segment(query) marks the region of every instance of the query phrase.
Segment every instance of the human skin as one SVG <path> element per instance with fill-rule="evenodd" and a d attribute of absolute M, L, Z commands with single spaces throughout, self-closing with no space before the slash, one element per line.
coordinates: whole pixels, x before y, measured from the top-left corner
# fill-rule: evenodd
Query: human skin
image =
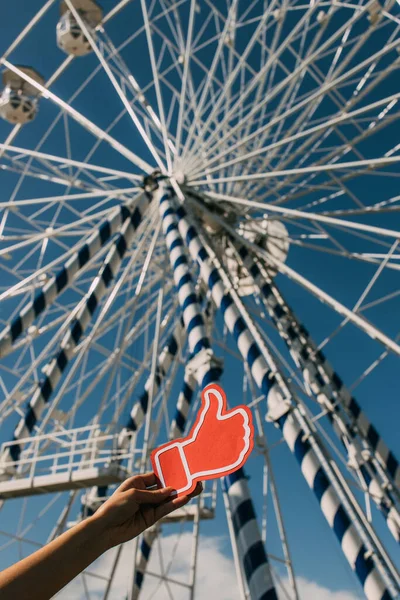
<path fill-rule="evenodd" d="M 51 598 L 89 565 L 106 551 L 115 546 L 128 541 L 137 536 L 165 516 L 188 503 L 191 498 L 198 495 L 202 490 L 202 485 L 198 486 L 192 495 L 170 499 L 174 488 L 148 489 L 156 485 L 156 478 L 154 473 L 134 476 L 124 481 L 109 499 L 90 517 L 79 523 L 39 550 L 0 573 L 0 600 L 13 600 L 17 598 L 33 600 L 46 600 Z"/>

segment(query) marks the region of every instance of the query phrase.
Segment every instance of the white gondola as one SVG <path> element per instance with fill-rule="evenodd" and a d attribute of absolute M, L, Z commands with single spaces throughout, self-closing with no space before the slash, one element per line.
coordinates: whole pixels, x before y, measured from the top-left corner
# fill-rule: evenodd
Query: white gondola
<path fill-rule="evenodd" d="M 65 2 L 62 2 L 60 6 L 61 17 L 56 27 L 57 44 L 65 53 L 77 56 L 84 56 L 92 51 L 90 44 L 79 24 Z M 102 8 L 98 4 L 92 0 L 72 0 L 73 7 L 78 11 L 79 15 L 94 38 L 95 38 L 94 28 L 101 22 L 103 14 Z"/>
<path fill-rule="evenodd" d="M 0 96 L 0 116 L 7 121 L 13 124 L 22 125 L 33 120 L 37 113 L 38 109 L 38 104 L 37 99 L 39 94 L 36 88 L 12 71 L 7 69 L 3 72 L 2 79 L 4 88 Z M 44 84 L 44 78 L 36 71 L 30 67 L 19 66 L 19 69 L 28 76 L 42 85 Z"/>

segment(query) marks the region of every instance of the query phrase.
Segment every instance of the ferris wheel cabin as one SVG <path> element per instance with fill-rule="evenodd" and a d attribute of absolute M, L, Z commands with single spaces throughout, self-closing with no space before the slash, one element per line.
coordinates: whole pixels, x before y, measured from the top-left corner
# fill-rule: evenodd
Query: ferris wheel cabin
<path fill-rule="evenodd" d="M 80 25 L 64 0 L 60 5 L 60 10 L 61 16 L 56 28 L 57 44 L 65 53 L 76 56 L 84 56 L 92 51 L 91 46 L 85 34 Z M 72 0 L 71 3 L 76 10 L 91 35 L 95 38 L 95 27 L 101 22 L 103 14 L 102 8 L 98 4 L 92 0 Z"/>
<path fill-rule="evenodd" d="M 34 119 L 38 111 L 38 100 L 39 92 L 35 87 L 26 81 L 19 75 L 8 69 L 3 72 L 2 79 L 4 87 L 0 96 L 0 116 L 11 124 L 22 125 Z M 19 70 L 43 86 L 44 81 L 43 77 L 31 67 L 18 66 Z"/>

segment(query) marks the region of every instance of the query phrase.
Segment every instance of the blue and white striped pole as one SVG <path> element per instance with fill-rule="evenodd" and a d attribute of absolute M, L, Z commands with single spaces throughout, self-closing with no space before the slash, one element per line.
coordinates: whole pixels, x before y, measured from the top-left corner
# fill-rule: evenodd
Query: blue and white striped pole
<path fill-rule="evenodd" d="M 219 381 L 222 371 L 212 352 L 205 325 L 191 276 L 183 240 L 179 231 L 178 220 L 171 197 L 172 191 L 167 198 L 163 197 L 160 207 L 162 223 L 179 298 L 182 309 L 182 315 L 188 331 L 189 345 L 192 357 L 186 369 L 184 386 L 178 400 L 177 413 L 171 428 L 171 434 L 180 436 L 184 432 L 195 379 L 202 388 L 210 383 Z M 264 546 L 262 540 L 250 494 L 243 477 L 241 486 L 227 486 L 227 492 L 230 503 L 238 552 L 248 585 L 252 600 L 276 600 L 276 594 Z"/>
<path fill-rule="evenodd" d="M 157 527 L 153 527 L 146 530 L 142 535 L 138 550 L 136 561 L 135 579 L 133 587 L 132 600 L 138 600 L 144 579 L 151 553 L 153 544 L 157 537 Z"/>
<path fill-rule="evenodd" d="M 196 371 L 199 367 L 195 360 L 189 360 L 185 368 L 183 385 L 177 401 L 176 412 L 170 428 L 170 440 L 184 435 L 187 421 L 193 396 L 196 386 Z M 206 351 L 204 358 L 204 363 L 209 366 L 216 369 L 220 368 L 220 374 L 216 371 L 214 371 L 215 382 L 217 382 L 222 374 L 222 361 L 220 362 L 214 357 L 211 349 Z M 210 304 L 210 300 L 207 300 L 206 306 L 204 312 L 206 329 L 209 328 L 209 316 L 211 311 Z M 207 362 L 207 353 L 211 356 Z M 205 377 L 200 373 L 201 380 Z"/>
<path fill-rule="evenodd" d="M 173 361 L 182 347 L 184 342 L 186 333 L 181 319 L 179 319 L 159 356 L 154 384 L 154 395 L 159 388 Z M 128 449 L 133 432 L 137 434 L 143 423 L 146 415 L 148 403 L 148 395 L 151 388 L 152 377 L 150 375 L 145 383 L 144 390 L 139 398 L 134 404 L 129 418 L 126 425 L 121 431 L 118 438 L 118 449 L 123 451 Z M 105 500 L 108 492 L 108 486 L 96 486 L 92 488 L 88 494 L 84 494 L 81 499 L 81 519 L 94 513 Z"/>
<path fill-rule="evenodd" d="M 231 281 L 213 251 L 188 218 L 182 206 L 177 211 L 179 222 L 179 230 L 189 249 L 192 258 L 198 262 L 202 278 L 211 291 L 214 301 L 221 311 L 227 326 L 236 341 L 240 352 L 249 365 L 252 374 L 256 382 L 268 399 L 269 418 L 281 428 L 286 442 L 300 463 L 302 472 L 308 484 L 316 495 L 323 513 L 339 540 L 343 551 L 351 567 L 357 575 L 369 600 L 386 600 L 397 597 L 399 590 L 384 559 L 379 553 L 354 509 L 337 476 L 333 471 L 312 426 L 307 425 L 307 418 L 303 415 L 300 407 L 292 403 L 292 398 L 284 380 L 243 304 L 234 289 Z"/>
<path fill-rule="evenodd" d="M 16 340 L 46 308 L 50 306 L 61 292 L 73 281 L 76 275 L 96 254 L 111 238 L 131 215 L 130 205 L 121 205 L 112 210 L 108 218 L 104 220 L 100 226 L 88 239 L 77 252 L 69 258 L 55 276 L 51 278 L 37 294 L 33 301 L 29 303 L 21 310 L 19 314 L 0 334 L 0 358 L 5 356 L 13 350 L 13 345 Z M 140 197 L 134 199 L 140 202 Z"/>
<path fill-rule="evenodd" d="M 305 380 L 321 405 L 327 410 L 335 432 L 349 453 L 349 466 L 357 470 L 368 489 L 371 497 L 385 518 L 389 529 L 398 543 L 400 539 L 400 514 L 387 487 L 388 477 L 381 483 L 379 479 L 379 472 L 374 464 L 373 448 L 369 447 L 368 440 L 361 433 L 362 447 L 357 438 L 358 430 L 354 426 L 354 421 L 349 414 L 343 416 L 341 402 L 337 405 L 335 395 L 341 401 L 341 395 L 335 393 L 335 386 L 333 382 L 339 379 L 337 375 L 304 328 L 298 321 L 260 261 L 253 256 L 243 245 L 237 249 L 240 258 L 258 286 L 265 298 L 265 304 L 270 316 L 284 340 L 296 363 L 301 368 Z M 365 448 L 369 449 L 368 454 L 365 458 Z M 350 417 L 350 423 L 346 421 L 345 416 Z"/>
<path fill-rule="evenodd" d="M 300 348 L 300 343 L 309 343 L 313 356 L 315 356 L 315 365 L 318 365 L 318 370 L 325 372 L 334 392 L 340 400 L 341 407 L 345 410 L 352 423 L 355 433 L 360 435 L 371 452 L 372 459 L 376 459 L 380 466 L 380 470 L 391 484 L 393 491 L 400 497 L 400 463 L 386 444 L 348 389 L 320 351 L 310 338 L 308 332 L 303 325 L 299 324 L 300 337 L 294 333 L 289 325 L 287 329 L 287 334 L 290 339 L 293 335 L 292 346 Z M 264 283 L 266 295 L 271 295 L 268 286 L 268 281 Z M 278 306 L 275 311 L 281 311 L 282 307 Z"/>
<path fill-rule="evenodd" d="M 196 356 L 202 351 L 210 348 L 210 344 L 208 338 L 202 313 L 198 299 L 195 284 L 192 278 L 183 242 L 179 234 L 176 218 L 174 214 L 171 198 L 173 194 L 173 189 L 165 187 L 165 192 L 162 196 L 159 205 L 162 227 L 169 255 L 170 262 L 173 273 L 174 281 L 178 294 L 178 298 L 182 313 L 182 317 L 188 337 L 189 350 L 192 356 Z M 203 387 L 207 386 L 208 382 L 202 381 L 197 377 L 198 383 Z"/>
<path fill-rule="evenodd" d="M 153 383 L 151 374 L 145 383 L 144 390 L 139 399 L 134 403 L 128 420 L 123 430 L 121 431 L 119 439 L 119 447 L 123 448 L 128 444 L 132 433 L 138 431 L 143 423 L 147 412 L 149 393 L 153 385 L 153 394 L 156 394 L 173 361 L 178 354 L 182 347 L 186 336 L 186 331 L 183 324 L 182 319 L 178 319 L 173 331 L 159 356 Z"/>
<path fill-rule="evenodd" d="M 170 439 L 174 439 L 183 436 L 185 432 L 185 429 L 196 384 L 196 378 L 192 370 L 187 366 L 185 369 L 183 385 L 177 401 L 176 410 L 175 415 L 170 427 Z"/>
<path fill-rule="evenodd" d="M 100 270 L 68 331 L 61 342 L 59 352 L 46 366 L 46 377 L 37 385 L 24 417 L 20 421 L 15 429 L 13 438 L 16 442 L 30 435 L 50 400 L 53 391 L 56 387 L 74 352 L 100 301 L 105 294 L 108 286 L 117 273 L 126 252 L 133 240 L 136 231 L 142 221 L 142 217 L 153 198 L 144 192 L 134 210 L 124 222 L 117 237 L 109 251 Z M 21 449 L 21 444 L 15 442 L 0 458 L 0 477 L 8 477 L 13 475 L 15 471 L 15 462 L 19 460 Z"/>
<path fill-rule="evenodd" d="M 393 581 L 389 584 L 378 566 L 374 550 L 365 543 L 356 515 L 349 510 L 333 482 L 315 439 L 298 409 L 293 409 L 273 420 L 282 431 L 284 439 L 300 464 L 301 470 L 308 484 L 318 499 L 322 511 L 331 528 L 335 532 L 345 556 L 361 583 L 366 597 L 371 600 L 388 600 L 398 597 L 400 590 Z"/>
<path fill-rule="evenodd" d="M 262 541 L 254 508 L 246 476 L 243 468 L 222 479 L 222 487 L 228 498 L 232 524 L 235 535 L 248 551 L 242 556 L 241 562 L 245 577 L 249 585 L 251 599 L 270 600 L 277 598 L 270 570 L 265 568 L 266 555 L 264 545 Z M 253 595 L 255 590 L 257 595 Z"/>

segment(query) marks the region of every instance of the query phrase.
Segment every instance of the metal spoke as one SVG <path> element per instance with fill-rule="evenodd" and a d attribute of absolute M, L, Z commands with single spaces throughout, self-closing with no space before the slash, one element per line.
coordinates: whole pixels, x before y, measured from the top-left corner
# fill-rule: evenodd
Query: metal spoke
<path fill-rule="evenodd" d="M 151 172 L 151 166 L 138 157 L 107 133 L 103 131 L 88 119 L 82 115 L 75 109 L 48 90 L 43 86 L 27 75 L 4 58 L 0 62 L 6 67 L 26 81 L 36 89 L 46 98 L 51 100 L 80 124 L 96 137 L 101 140 L 107 141 L 115 150 L 121 154 L 131 162 L 139 167 L 142 171 Z"/>
<path fill-rule="evenodd" d="M 397 443 L 386 420 L 396 421 L 396 407 L 388 400 L 400 347 L 394 326 L 400 297 L 397 275 L 400 268 L 398 213 L 400 94 L 396 85 L 400 68 L 400 14 L 397 0 L 247 0 L 116 0 L 105 11 L 92 0 L 45 0 L 25 19 L 16 2 L 11 30 L 17 33 L 0 52 L 4 88 L 0 92 L 0 175 L 2 186 L 0 229 L 0 427 L 0 506 L 3 518 L 3 563 L 34 550 L 97 510 L 126 476 L 150 469 L 149 452 L 169 440 L 184 438 L 194 426 L 204 386 L 221 381 L 229 396 L 230 407 L 246 403 L 254 418 L 255 445 L 247 467 L 217 482 L 205 481 L 203 494 L 143 533 L 127 551 L 121 545 L 108 559 L 85 570 L 61 595 L 111 598 L 115 593 L 134 599 L 159 596 L 197 598 L 200 585 L 210 597 L 221 584 L 227 596 L 300 598 L 303 583 L 293 566 L 299 563 L 298 520 L 289 519 L 297 489 L 296 468 L 317 498 L 313 513 L 304 502 L 304 523 L 311 532 L 316 508 L 330 525 L 321 539 L 338 593 L 352 592 L 336 558 L 339 547 L 368 600 L 396 599 L 400 591 L 393 546 L 400 538 L 400 462 L 390 448 Z M 321 551 L 307 539 L 301 547 L 304 572 L 311 573 Z M 204 580 L 205 553 L 216 562 L 212 579 Z M 130 561 L 129 581 L 124 585 L 118 578 Z M 283 464 L 292 486 L 281 490 Z M 228 532 L 231 552 L 218 544 Z M 329 546 L 330 529 L 340 546 Z M 310 319 L 308 332 L 297 315 Z"/>

